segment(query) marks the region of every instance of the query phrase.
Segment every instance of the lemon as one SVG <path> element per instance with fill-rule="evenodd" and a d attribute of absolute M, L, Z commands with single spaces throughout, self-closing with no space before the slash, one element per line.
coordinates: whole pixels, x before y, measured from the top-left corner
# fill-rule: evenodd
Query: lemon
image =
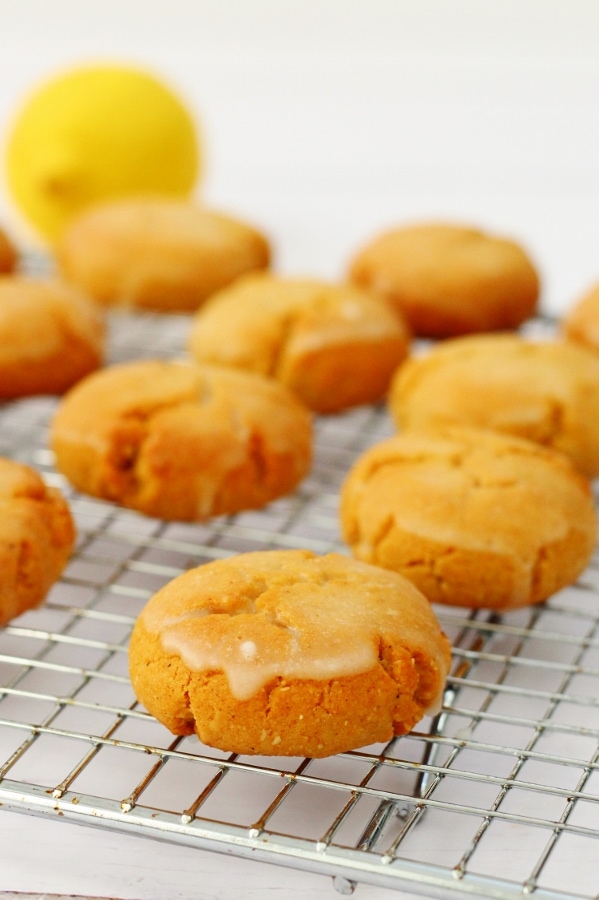
<path fill-rule="evenodd" d="M 93 203 L 126 195 L 157 194 L 183 198 L 192 192 L 200 171 L 200 140 L 197 125 L 183 102 L 161 80 L 150 73 L 133 67 L 113 64 L 99 64 L 71 69 L 44 82 L 26 100 L 15 116 L 7 138 L 5 163 L 7 188 L 21 214 L 41 236 L 54 241 L 72 217 Z"/>

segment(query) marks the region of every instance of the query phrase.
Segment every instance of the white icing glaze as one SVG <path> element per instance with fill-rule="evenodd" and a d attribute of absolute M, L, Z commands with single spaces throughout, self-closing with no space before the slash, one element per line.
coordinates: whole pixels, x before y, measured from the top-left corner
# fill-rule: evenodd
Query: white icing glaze
<path fill-rule="evenodd" d="M 240 646 L 240 651 L 241 655 L 244 660 L 250 660 L 255 658 L 257 654 L 257 649 L 256 644 L 252 641 L 243 641 Z"/>
<path fill-rule="evenodd" d="M 379 646 L 381 639 L 434 659 L 440 674 L 439 688 L 429 707 L 437 710 L 448 665 L 440 648 L 438 625 L 427 601 L 403 577 L 333 555 L 342 572 L 326 573 L 316 557 L 301 575 L 285 571 L 272 578 L 263 572 L 254 580 L 243 571 L 225 575 L 224 561 L 210 564 L 185 574 L 170 584 L 149 603 L 141 616 L 148 632 L 159 635 L 164 651 L 179 656 L 192 672 L 225 672 L 233 696 L 239 700 L 249 699 L 274 678 L 327 681 L 370 671 L 379 664 Z M 374 572 L 373 579 L 355 578 L 356 570 L 362 574 Z M 348 566 L 354 578 L 343 578 L 343 567 Z M 213 584 L 208 576 L 211 572 L 219 573 Z M 175 599 L 173 585 L 180 588 Z M 269 556 L 265 553 L 246 556 Z"/>
<path fill-rule="evenodd" d="M 194 641 L 182 639 L 180 630 L 173 628 L 163 632 L 161 638 L 165 651 L 179 654 L 191 671 L 222 671 L 226 674 L 231 692 L 237 700 L 248 699 L 260 690 L 270 679 L 280 676 L 287 678 L 326 680 L 367 671 L 376 664 L 377 657 L 373 647 L 362 644 L 350 649 L 340 648 L 329 656 L 307 656 L 300 643 L 292 641 L 289 647 L 289 655 L 283 664 L 278 657 L 270 658 L 267 650 L 259 651 L 255 643 L 248 640 L 224 640 L 219 644 L 214 645 L 197 633 Z M 254 647 L 253 652 L 248 653 L 248 647 Z"/>

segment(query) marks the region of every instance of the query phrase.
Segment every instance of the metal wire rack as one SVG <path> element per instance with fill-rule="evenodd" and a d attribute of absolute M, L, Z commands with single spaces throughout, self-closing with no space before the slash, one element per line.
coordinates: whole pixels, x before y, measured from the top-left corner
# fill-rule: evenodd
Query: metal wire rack
<path fill-rule="evenodd" d="M 318 420 L 315 462 L 311 475 L 296 493 L 261 510 L 199 524 L 170 523 L 144 517 L 75 493 L 53 469 L 46 431 L 57 401 L 38 397 L 0 407 L 0 454 L 34 465 L 69 498 L 79 531 L 77 552 L 43 607 L 20 617 L 0 632 L 0 802 L 2 809 L 78 822 L 331 875 L 340 893 L 350 893 L 359 881 L 428 896 L 510 898 L 531 894 L 543 900 L 597 897 L 599 889 L 599 564 L 595 558 L 579 583 L 560 592 L 543 605 L 498 616 L 445 608 L 437 613 L 454 646 L 454 661 L 442 713 L 403 738 L 322 760 L 236 756 L 205 747 L 195 738 L 175 738 L 136 704 L 127 675 L 126 648 L 132 622 L 152 593 L 182 571 L 208 560 L 247 550 L 304 546 L 320 552 L 342 549 L 337 524 L 337 490 L 356 455 L 392 431 L 383 409 L 363 408 Z M 111 318 L 110 361 L 184 354 L 187 317 L 117 314 Z"/>

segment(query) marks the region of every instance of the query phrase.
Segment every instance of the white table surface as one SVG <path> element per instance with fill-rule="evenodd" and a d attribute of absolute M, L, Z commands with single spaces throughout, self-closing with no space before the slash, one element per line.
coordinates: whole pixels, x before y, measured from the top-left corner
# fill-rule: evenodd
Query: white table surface
<path fill-rule="evenodd" d="M 274 239 L 277 269 L 284 273 L 340 278 L 352 252 L 376 231 L 393 224 L 432 218 L 469 222 L 523 240 L 543 273 L 543 309 L 558 314 L 599 278 L 599 5 L 593 0 L 285 0 L 53 0 L 3 0 L 0 19 L 0 133 L 22 95 L 41 78 L 64 66 L 105 58 L 133 62 L 153 68 L 183 94 L 202 122 L 206 151 L 205 173 L 199 194 L 207 203 L 255 221 Z M 0 891 L 74 894 L 140 900 L 253 900 L 337 896 L 328 877 L 7 812 L 0 812 Z M 0 193 L 0 222 L 25 245 L 30 239 L 3 189 Z M 356 896 L 362 900 L 386 900 L 391 891 L 360 885 Z"/>
<path fill-rule="evenodd" d="M 334 900 L 343 896 L 335 890 L 331 877 L 189 848 L 163 844 L 134 836 L 103 832 L 83 826 L 34 818 L 19 814 L 6 813 L 0 816 L 0 886 L 9 891 L 25 891 L 43 894 L 63 893 L 132 900 L 225 900 L 229 898 L 302 900 L 306 897 Z M 393 891 L 362 884 L 355 891 L 356 900 L 385 900 L 398 895 Z"/>

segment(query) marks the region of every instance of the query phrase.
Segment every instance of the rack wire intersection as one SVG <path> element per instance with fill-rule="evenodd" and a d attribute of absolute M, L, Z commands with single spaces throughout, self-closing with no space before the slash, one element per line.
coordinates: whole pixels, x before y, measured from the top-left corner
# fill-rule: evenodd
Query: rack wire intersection
<path fill-rule="evenodd" d="M 453 644 L 453 666 L 440 716 L 422 722 L 409 736 L 322 760 L 235 756 L 204 747 L 196 738 L 175 738 L 136 704 L 127 674 L 126 644 L 134 619 L 154 591 L 184 570 L 208 560 L 254 549 L 305 547 L 321 552 L 342 550 L 337 521 L 338 490 L 355 456 L 393 430 L 383 408 L 365 408 L 318 419 L 315 463 L 312 473 L 296 493 L 261 510 L 194 524 L 160 522 L 75 493 L 53 468 L 46 434 L 57 400 L 40 396 L 0 407 L 0 454 L 32 464 L 67 495 L 80 533 L 76 553 L 43 607 L 20 617 L 0 632 L 0 806 L 5 810 L 58 818 L 332 875 L 339 893 L 349 893 L 361 882 L 433 897 L 516 898 L 528 893 L 541 900 L 590 900 L 599 894 L 599 561 L 595 557 L 580 581 L 539 606 L 498 616 L 449 608 L 436 611 Z M 120 313 L 111 315 L 110 361 L 183 355 L 189 318 Z"/>

